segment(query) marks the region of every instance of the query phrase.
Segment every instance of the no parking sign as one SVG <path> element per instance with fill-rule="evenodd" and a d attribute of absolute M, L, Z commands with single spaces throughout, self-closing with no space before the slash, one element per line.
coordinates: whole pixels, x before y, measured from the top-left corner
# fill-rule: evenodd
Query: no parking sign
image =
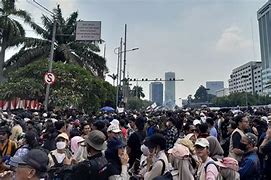
<path fill-rule="evenodd" d="M 49 72 L 47 72 L 46 74 L 45 72 L 44 79 L 45 83 L 50 85 L 55 83 L 56 78 L 54 74 Z"/>

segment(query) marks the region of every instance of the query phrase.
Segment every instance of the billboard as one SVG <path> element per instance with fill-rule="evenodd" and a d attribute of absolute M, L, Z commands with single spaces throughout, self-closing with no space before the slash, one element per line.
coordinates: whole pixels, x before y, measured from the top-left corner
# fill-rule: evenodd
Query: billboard
<path fill-rule="evenodd" d="M 78 21 L 76 27 L 76 40 L 81 41 L 94 41 L 101 40 L 101 21 Z"/>

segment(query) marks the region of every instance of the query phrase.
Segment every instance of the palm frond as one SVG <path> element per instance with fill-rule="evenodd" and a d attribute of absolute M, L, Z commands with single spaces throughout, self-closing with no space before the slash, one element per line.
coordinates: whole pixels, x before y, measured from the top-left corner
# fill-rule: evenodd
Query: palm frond
<path fill-rule="evenodd" d="M 15 11 L 11 14 L 14 15 L 23 19 L 25 21 L 23 22 L 30 23 L 32 21 L 31 17 L 29 13 L 23 10 L 19 10 Z"/>
<path fill-rule="evenodd" d="M 51 19 L 44 15 L 42 15 L 41 19 L 44 26 L 47 31 L 50 31 L 53 27 L 53 21 Z"/>
<path fill-rule="evenodd" d="M 30 22 L 29 24 L 32 28 L 33 29 L 35 30 L 37 34 L 41 35 L 44 39 L 49 39 L 49 35 L 48 31 L 47 31 L 37 24 L 33 22 Z"/>
<path fill-rule="evenodd" d="M 10 14 L 11 12 L 15 10 L 15 0 L 2 0 L 2 2 L 3 8 L 6 14 Z"/>
<path fill-rule="evenodd" d="M 19 52 L 14 55 L 8 60 L 4 63 L 4 67 L 6 72 L 10 72 L 11 70 L 15 70 L 37 60 L 38 59 L 39 59 L 42 57 L 48 57 L 50 49 L 50 46 L 46 46 L 48 47 L 38 47 L 30 49 L 24 50 L 26 49 L 21 49 Z"/>

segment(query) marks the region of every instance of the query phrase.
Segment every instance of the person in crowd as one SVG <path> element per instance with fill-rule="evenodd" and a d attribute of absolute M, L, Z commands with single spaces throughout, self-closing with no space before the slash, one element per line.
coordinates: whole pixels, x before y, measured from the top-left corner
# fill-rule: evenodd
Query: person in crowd
<path fill-rule="evenodd" d="M 126 123 L 124 119 L 122 119 L 118 122 L 120 122 L 120 127 L 122 134 L 122 136 L 125 142 L 127 141 L 127 134 Z"/>
<path fill-rule="evenodd" d="M 45 179 L 48 177 L 47 172 L 47 167 L 49 160 L 47 154 L 43 151 L 39 149 L 32 149 L 25 155 L 21 157 L 16 156 L 11 158 L 11 161 L 13 165 L 12 170 L 13 168 L 14 174 L 10 171 L 8 172 L 3 176 L 0 175 L 1 180 L 9 180 L 13 179 L 20 180 L 27 180 L 25 179 L 32 180 L 38 180 Z"/>
<path fill-rule="evenodd" d="M 214 180 L 218 178 L 219 174 L 219 172 L 215 164 L 213 159 L 208 155 L 209 153 L 209 143 L 207 139 L 205 138 L 198 138 L 195 144 L 195 148 L 197 156 L 200 158 L 201 162 L 196 174 L 197 179 L 202 180 Z"/>
<path fill-rule="evenodd" d="M 217 159 L 222 159 L 224 154 L 224 152 L 219 142 L 216 137 L 212 136 L 208 136 L 206 139 L 208 140 L 209 144 L 209 156 L 212 158 L 216 160 Z"/>
<path fill-rule="evenodd" d="M 255 134 L 251 133 L 247 133 L 242 137 L 241 141 L 242 143 L 241 150 L 243 150 L 244 151 L 243 158 L 240 164 L 239 175 L 240 173 L 240 180 L 258 180 L 260 176 L 260 162 L 258 158 L 258 156 L 256 152 L 255 147 L 257 144 L 257 137 Z"/>
<path fill-rule="evenodd" d="M 84 139 L 85 135 L 87 137 L 91 130 L 91 126 L 87 123 L 82 123 L 81 127 L 82 131 L 82 135 L 81 135 Z"/>
<path fill-rule="evenodd" d="M 244 153 L 244 152 L 241 148 L 243 145 L 241 141 L 242 137 L 246 136 L 245 135 L 245 130 L 249 128 L 249 124 L 248 117 L 244 114 L 240 114 L 235 117 L 235 121 L 238 126 L 237 127 L 232 133 L 230 139 L 229 153 L 229 157 L 231 157 L 237 160 L 240 162 Z"/>
<path fill-rule="evenodd" d="M 105 152 L 105 156 L 108 162 L 109 162 L 108 169 L 109 176 L 109 180 L 124 180 L 129 179 L 128 170 L 128 155 L 126 151 L 126 146 L 122 140 L 117 138 L 113 138 L 113 139 L 108 141 L 107 144 L 107 148 Z"/>
<path fill-rule="evenodd" d="M 21 157 L 22 157 L 27 154 L 30 150 L 35 148 L 39 146 L 38 139 L 37 140 L 37 135 L 33 132 L 29 131 L 31 132 L 26 132 L 23 138 L 23 143 L 21 147 L 19 147 L 14 155 L 16 158 L 16 156 Z"/>
<path fill-rule="evenodd" d="M 67 179 L 70 180 L 76 179 L 85 180 L 93 179 L 96 180 L 108 180 L 109 176 L 107 175 L 109 174 L 107 170 L 108 162 L 104 156 L 103 155 L 102 151 L 106 149 L 106 136 L 101 131 L 97 130 L 92 130 L 85 139 L 85 143 L 87 151 L 88 156 L 87 159 L 77 164 L 73 165 L 71 160 L 68 160 L 64 161 L 64 163 L 70 171 L 69 175 Z"/>
<path fill-rule="evenodd" d="M 23 130 L 21 126 L 19 121 L 20 121 L 19 119 L 15 118 L 13 121 L 14 125 L 11 130 L 11 133 L 10 140 L 17 142 L 18 137 L 23 133 Z"/>
<path fill-rule="evenodd" d="M 128 118 L 128 123 L 129 121 L 128 125 L 129 127 L 127 131 L 127 141 L 129 139 L 130 135 L 136 131 L 136 127 L 135 122 L 136 118 L 134 116 L 130 115 Z"/>
<path fill-rule="evenodd" d="M 196 163 L 195 161 L 192 157 L 190 153 L 190 150 L 185 146 L 181 144 L 177 144 L 177 142 L 171 150 L 170 148 L 168 152 L 169 154 L 169 160 L 171 163 L 174 169 L 178 170 L 178 180 L 194 180 L 194 175 L 196 167 Z"/>
<path fill-rule="evenodd" d="M 71 155 L 71 154 L 68 149 L 68 145 L 69 139 L 68 135 L 65 133 L 60 133 L 56 138 L 56 149 L 50 152 L 48 156 L 49 158 L 49 163 L 48 167 L 51 167 L 57 164 L 59 164 L 63 162 L 65 158 L 70 159 Z M 58 161 L 55 161 L 56 160 Z"/>
<path fill-rule="evenodd" d="M 52 151 L 48 154 L 49 160 L 49 162 L 48 167 L 50 168 L 49 175 L 51 179 L 57 179 L 61 178 L 60 170 L 64 165 L 64 163 L 65 159 L 67 161 L 71 159 L 72 155 L 68 148 L 67 149 L 68 145 L 69 138 L 67 134 L 66 133 L 62 133 L 58 135 L 56 139 L 56 149 Z"/>
<path fill-rule="evenodd" d="M 166 123 L 166 129 L 164 133 L 166 140 L 166 151 L 173 147 L 175 143 L 179 136 L 178 130 L 175 126 L 175 120 L 173 118 L 169 118 Z"/>
<path fill-rule="evenodd" d="M 218 134 L 217 130 L 214 125 L 215 125 L 215 123 L 213 119 L 212 118 L 208 118 L 207 117 L 206 122 L 208 125 L 210 137 L 211 136 L 218 138 Z"/>
<path fill-rule="evenodd" d="M 168 164 L 168 159 L 165 153 L 166 147 L 166 141 L 165 137 L 161 134 L 155 134 L 149 137 L 149 141 L 146 144 L 150 152 L 148 157 L 147 158 L 147 171 L 144 175 L 144 180 L 148 180 L 162 175 L 169 169 Z"/>
<path fill-rule="evenodd" d="M 263 175 L 265 179 L 271 179 L 271 127 L 268 127 L 268 128 L 265 134 L 266 134 L 264 139 L 259 148 L 259 152 L 263 155 L 264 159 L 263 166 Z"/>
<path fill-rule="evenodd" d="M 237 127 L 236 123 L 232 121 L 230 121 L 229 124 L 226 129 L 227 129 L 227 134 L 228 132 L 227 136 L 223 136 L 223 140 L 219 143 L 221 143 L 221 146 L 224 152 L 224 157 L 227 157 L 229 154 L 230 138 L 232 133 Z"/>
<path fill-rule="evenodd" d="M 60 131 L 56 130 L 62 127 L 62 122 L 57 122 L 53 123 L 52 120 L 47 120 L 45 126 L 46 124 L 44 132 L 42 135 L 43 143 L 42 147 L 47 150 L 50 151 L 55 150 L 56 148 L 56 138 L 60 132 Z M 56 127 L 57 125 L 57 129 Z"/>
<path fill-rule="evenodd" d="M 117 138 L 122 139 L 121 130 L 119 127 L 120 126 L 116 124 L 112 124 L 107 128 L 107 132 L 108 140 L 113 140 L 111 139 Z"/>
<path fill-rule="evenodd" d="M 199 133 L 198 137 L 196 138 L 205 138 L 211 135 L 209 133 L 208 130 L 208 124 L 207 123 L 203 123 L 198 125 Z"/>
<path fill-rule="evenodd" d="M 58 120 L 60 121 L 57 121 L 54 123 L 55 127 L 56 131 L 57 129 L 58 134 L 65 133 L 67 133 L 67 128 L 66 123 L 62 120 Z"/>
<path fill-rule="evenodd" d="M 84 141 L 84 137 L 83 139 L 79 134 L 78 132 L 78 134 L 72 137 L 71 140 L 71 144 L 70 142 L 71 146 L 71 151 L 73 154 L 77 154 L 80 144 L 80 142 Z"/>
<path fill-rule="evenodd" d="M 9 128 L 10 127 L 5 126 L 1 126 L 3 127 L 0 127 L 0 158 L 1 156 L 0 163 L 0 173 L 4 172 L 7 168 L 5 164 L 6 163 L 9 161 L 10 157 L 14 155 L 16 151 L 17 147 L 17 145 L 14 141 L 10 140 L 9 141 L 10 134 L 11 136 L 11 132 Z"/>
<path fill-rule="evenodd" d="M 127 152 L 129 156 L 129 163 L 130 167 L 128 168 L 131 168 L 134 164 L 137 158 L 139 161 L 142 154 L 142 153 L 140 148 L 146 136 L 146 133 L 144 132 L 145 122 L 143 117 L 139 116 L 136 120 L 135 122 L 136 128 L 137 130 L 132 134 L 130 136 L 127 142 Z"/>

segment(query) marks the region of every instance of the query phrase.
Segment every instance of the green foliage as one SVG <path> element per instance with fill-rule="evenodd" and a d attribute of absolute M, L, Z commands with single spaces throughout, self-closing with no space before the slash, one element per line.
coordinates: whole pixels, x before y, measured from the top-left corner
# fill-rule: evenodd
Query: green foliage
<path fill-rule="evenodd" d="M 241 106 L 246 106 L 246 93 L 244 92 L 240 93 L 234 93 L 224 97 L 217 97 L 212 100 L 212 103 L 216 106 L 226 107 Z M 250 93 L 247 93 L 247 97 L 248 105 L 266 105 L 271 103 L 271 97 L 267 96 L 261 96 L 256 94 L 254 95 Z"/>
<path fill-rule="evenodd" d="M 135 86 L 132 88 L 132 91 L 131 89 L 129 94 L 131 94 L 129 95 L 139 98 L 143 97 L 142 98 L 146 97 L 145 96 L 145 95 L 143 91 L 143 88 L 140 86 Z"/>
<path fill-rule="evenodd" d="M 129 97 L 128 100 L 127 105 L 128 103 L 128 109 L 131 110 L 143 110 L 147 108 L 147 107 L 151 105 L 151 102 L 146 100 L 142 100 L 136 97 Z"/>
<path fill-rule="evenodd" d="M 81 42 L 75 40 L 76 23 L 78 20 L 78 12 L 72 12 L 68 18 L 64 19 L 60 6 L 58 4 L 57 8 L 53 9 L 53 10 L 56 15 L 56 31 L 55 44 L 54 61 L 59 61 L 72 64 L 77 64 L 86 69 L 93 74 L 102 78 L 104 78 L 104 74 L 108 71 L 106 64 L 106 60 L 101 56 L 97 54 L 100 50 L 96 42 Z M 49 56 L 52 34 L 54 23 L 54 18 L 43 15 L 41 18 L 43 23 L 43 27 L 38 25 L 33 22 L 30 23 L 31 27 L 42 37 L 42 39 L 32 38 L 28 38 L 18 42 L 23 45 L 22 49 L 8 60 L 5 62 L 4 66 L 7 70 L 9 72 L 45 57 L 45 58 Z"/>
<path fill-rule="evenodd" d="M 115 88 L 105 81 L 94 77 L 90 72 L 84 69 L 77 65 L 64 64 L 61 62 L 54 62 L 53 65 L 53 72 L 56 76 L 56 82 L 51 86 L 50 91 L 50 95 L 49 102 L 51 106 L 56 106 L 64 108 L 72 106 L 89 111 L 93 111 L 97 110 L 107 102 L 115 102 L 114 100 Z M 48 61 L 43 60 L 32 63 L 9 74 L 9 81 L 0 86 L 0 99 L 11 99 L 15 97 L 19 97 L 27 99 L 38 99 L 42 102 L 44 100 L 46 84 L 43 81 L 43 75 L 47 72 L 48 68 Z"/>
<path fill-rule="evenodd" d="M 195 97 L 194 101 L 195 99 L 195 102 L 206 102 L 208 97 L 208 95 L 207 91 L 205 87 L 201 85 L 197 90 L 194 96 Z"/>

